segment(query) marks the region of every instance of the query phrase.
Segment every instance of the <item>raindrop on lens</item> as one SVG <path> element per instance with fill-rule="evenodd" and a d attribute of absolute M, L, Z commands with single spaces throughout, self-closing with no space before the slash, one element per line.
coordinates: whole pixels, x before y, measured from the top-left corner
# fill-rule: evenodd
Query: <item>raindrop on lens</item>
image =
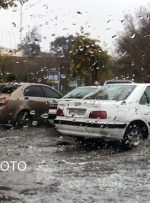
<path fill-rule="evenodd" d="M 61 74 L 61 78 L 65 79 L 66 77 L 66 75 L 65 74 Z"/>
<path fill-rule="evenodd" d="M 99 82 L 97 81 L 94 82 L 95 85 L 99 85 Z"/>
<path fill-rule="evenodd" d="M 38 82 L 41 82 L 43 80 L 40 78 L 39 77 Z"/>
<path fill-rule="evenodd" d="M 34 126 L 38 125 L 38 121 L 33 121 L 32 124 Z"/>
<path fill-rule="evenodd" d="M 133 39 L 134 37 L 135 39 L 135 32 L 134 34 L 129 37 Z"/>
<path fill-rule="evenodd" d="M 36 113 L 33 109 L 31 112 L 30 110 L 30 115 L 35 115 Z"/>
<path fill-rule="evenodd" d="M 43 115 L 42 113 L 41 118 L 47 119 L 48 118 L 48 114 L 46 113 L 44 114 Z"/>
<path fill-rule="evenodd" d="M 84 49 L 84 48 L 80 46 L 79 49 L 81 51 L 85 50 Z"/>

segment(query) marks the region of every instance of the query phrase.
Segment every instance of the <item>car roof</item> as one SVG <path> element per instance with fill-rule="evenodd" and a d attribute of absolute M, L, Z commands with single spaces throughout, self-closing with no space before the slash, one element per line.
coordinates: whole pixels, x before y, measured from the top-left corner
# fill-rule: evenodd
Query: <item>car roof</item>
<path fill-rule="evenodd" d="M 98 88 L 102 86 L 99 85 L 97 86 L 83 86 L 77 87 L 74 89 L 79 88 Z"/>
<path fill-rule="evenodd" d="M 145 86 L 150 86 L 150 83 L 136 83 L 132 82 L 134 83 L 120 83 L 106 84 L 107 85 L 115 85 L 113 86 L 118 85 L 132 85 Z"/>
<path fill-rule="evenodd" d="M 40 83 L 29 83 L 27 82 L 23 83 L 25 82 L 21 82 L 17 84 L 24 86 L 35 85 L 41 85 L 48 86 L 48 85 Z"/>

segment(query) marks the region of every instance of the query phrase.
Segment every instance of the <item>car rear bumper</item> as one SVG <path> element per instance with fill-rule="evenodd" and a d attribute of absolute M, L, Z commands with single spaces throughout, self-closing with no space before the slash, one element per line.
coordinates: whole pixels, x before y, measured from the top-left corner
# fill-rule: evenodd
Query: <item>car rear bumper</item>
<path fill-rule="evenodd" d="M 64 120 L 54 119 L 55 125 L 59 132 L 65 135 L 73 136 L 97 138 L 107 137 L 117 139 L 123 139 L 124 134 L 127 124 L 125 123 L 104 123 L 96 122 L 98 123 L 85 122 L 69 120 Z"/>

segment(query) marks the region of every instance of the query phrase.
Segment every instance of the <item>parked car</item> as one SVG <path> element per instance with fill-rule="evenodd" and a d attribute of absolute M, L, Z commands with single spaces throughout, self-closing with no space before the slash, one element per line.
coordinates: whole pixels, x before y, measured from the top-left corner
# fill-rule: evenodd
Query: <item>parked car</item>
<path fill-rule="evenodd" d="M 68 93 L 59 100 L 56 101 L 56 100 L 51 103 L 49 110 L 49 120 L 51 124 L 54 124 L 54 120 L 56 117 L 57 107 L 59 102 L 60 103 L 66 101 L 70 101 L 76 99 L 84 99 L 89 96 L 91 96 L 89 95 L 96 92 L 102 87 L 100 86 L 81 86 L 83 87 L 78 87 L 74 89 Z"/>
<path fill-rule="evenodd" d="M 64 100 L 68 101 L 69 99 L 69 101 L 75 99 L 86 99 L 89 95 L 94 93 L 98 91 L 102 86 L 98 85 L 96 86 L 84 86 L 78 87 L 74 89 L 64 96 L 59 100 L 53 102 L 53 104 L 51 104 L 49 111 L 49 120 L 52 125 L 54 124 L 54 119 L 56 118 L 56 114 L 58 103 L 64 101 Z M 103 84 L 105 85 L 109 84 L 126 83 L 134 83 L 130 80 L 108 80 Z"/>
<path fill-rule="evenodd" d="M 2 124 L 13 125 L 22 126 L 31 123 L 32 119 L 34 118 L 39 119 L 48 118 L 48 112 L 50 104 L 56 99 L 59 99 L 63 96 L 59 92 L 46 85 L 42 84 L 34 83 L 8 83 L 10 84 L 5 84 L 1 86 L 0 93 L 0 123 Z"/>
<path fill-rule="evenodd" d="M 106 85 L 102 88 L 95 94 L 89 97 L 89 99 L 83 100 L 77 101 L 79 100 L 69 101 L 58 105 L 57 114 L 55 121 L 55 125 L 58 130 L 61 134 L 71 136 L 85 138 L 112 138 L 122 140 L 123 145 L 127 148 L 138 145 L 143 140 L 147 139 L 150 132 L 150 84 L 124 83 L 125 84 L 114 84 Z"/>

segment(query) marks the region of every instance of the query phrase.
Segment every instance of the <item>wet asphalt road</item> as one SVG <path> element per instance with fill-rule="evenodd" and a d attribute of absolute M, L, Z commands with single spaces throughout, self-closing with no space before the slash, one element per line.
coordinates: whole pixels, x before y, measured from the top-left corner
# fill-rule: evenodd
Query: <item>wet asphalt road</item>
<path fill-rule="evenodd" d="M 5 171 L 0 170 L 0 202 L 12 202 L 16 203 L 20 202 L 35 203 L 101 203 L 125 203 L 150 203 L 150 142 L 149 140 L 143 143 L 139 146 L 129 151 L 124 151 L 117 147 L 117 142 L 104 142 L 104 145 L 100 145 L 92 146 L 93 145 L 83 146 L 75 143 L 73 139 L 67 138 L 62 138 L 53 128 L 41 127 L 36 127 L 34 128 L 17 130 L 9 129 L 11 130 L 0 129 L 0 163 L 7 161 L 9 164 L 9 170 Z M 27 169 L 21 172 L 16 166 L 14 171 L 10 161 L 17 161 L 17 163 L 23 160 L 27 165 Z"/>

